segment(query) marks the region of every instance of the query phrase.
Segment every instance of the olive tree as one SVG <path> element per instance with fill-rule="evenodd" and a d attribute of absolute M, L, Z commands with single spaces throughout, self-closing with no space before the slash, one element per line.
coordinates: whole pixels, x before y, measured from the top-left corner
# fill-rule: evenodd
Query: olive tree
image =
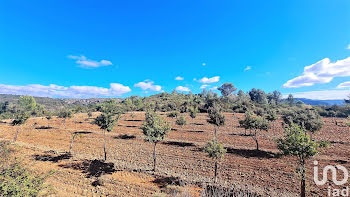
<path fill-rule="evenodd" d="M 285 135 L 284 139 L 277 139 L 278 148 L 282 151 L 283 155 L 287 155 L 294 156 L 298 159 L 298 166 L 297 171 L 300 175 L 301 184 L 300 187 L 301 197 L 306 197 L 306 169 L 305 165 L 308 159 L 312 157 L 317 154 L 317 149 L 318 145 L 314 141 L 310 140 L 310 138 L 306 133 L 304 128 L 294 124 L 289 127 L 285 129 Z"/>
<path fill-rule="evenodd" d="M 47 126 L 49 129 L 50 125 L 50 121 L 52 118 L 52 113 L 50 112 L 46 112 L 46 116 L 45 117 L 47 120 Z"/>
<path fill-rule="evenodd" d="M 20 130 L 19 126 L 23 125 L 30 117 L 30 113 L 26 112 L 20 112 L 15 115 L 15 119 L 12 121 L 12 125 L 14 126 L 18 126 L 16 130 L 15 136 L 13 141 L 16 142 L 18 137 L 19 131 Z"/>
<path fill-rule="evenodd" d="M 217 134 L 217 127 L 223 126 L 225 123 L 225 118 L 221 111 L 220 106 L 215 103 L 213 103 L 213 106 L 208 109 L 208 113 L 209 117 L 208 123 L 212 124 L 214 125 L 214 129 L 215 137 Z"/>
<path fill-rule="evenodd" d="M 113 131 L 113 129 L 120 117 L 121 113 L 122 112 L 115 113 L 110 110 L 109 112 L 107 109 L 103 112 L 103 113 L 95 118 L 94 123 L 95 124 L 99 126 L 104 132 L 103 134 L 104 136 L 104 147 L 103 145 L 104 153 L 104 160 L 107 160 L 106 140 L 106 131 L 109 132 Z"/>
<path fill-rule="evenodd" d="M 12 125 L 15 126 L 19 126 L 25 124 L 25 123 L 30 117 L 32 113 L 36 106 L 36 102 L 33 96 L 20 96 L 18 103 L 19 105 L 19 109 L 15 116 L 14 120 L 12 121 Z M 17 127 L 14 139 L 13 141 L 15 142 L 17 140 L 19 132 L 20 127 Z"/>
<path fill-rule="evenodd" d="M 218 164 L 222 159 L 223 158 L 225 153 L 226 153 L 226 150 L 221 143 L 219 143 L 215 137 L 210 141 L 209 141 L 204 149 L 205 152 L 208 153 L 208 156 L 213 159 L 215 163 L 214 166 L 214 180 L 215 184 L 217 182 L 218 168 Z"/>
<path fill-rule="evenodd" d="M 164 140 L 167 134 L 171 129 L 171 125 L 157 114 L 154 112 L 150 112 L 150 111 L 146 113 L 146 119 L 143 125 L 142 129 L 145 136 L 145 141 L 149 142 L 154 144 L 153 151 L 153 171 L 156 171 L 156 159 L 157 161 L 156 154 L 156 147 L 157 143 Z"/>
<path fill-rule="evenodd" d="M 249 111 L 248 110 L 245 114 L 245 119 L 239 121 L 240 126 L 244 128 L 246 130 L 250 130 L 250 136 L 252 137 L 256 144 L 256 150 L 259 150 L 259 144 L 258 139 L 259 131 L 266 131 L 270 128 L 270 124 L 268 120 L 263 117 L 255 115 L 255 114 Z"/>
<path fill-rule="evenodd" d="M 58 116 L 60 119 L 61 117 L 64 125 L 64 129 L 66 129 L 66 119 L 72 118 L 73 116 L 73 114 L 71 110 L 63 110 L 59 112 Z"/>

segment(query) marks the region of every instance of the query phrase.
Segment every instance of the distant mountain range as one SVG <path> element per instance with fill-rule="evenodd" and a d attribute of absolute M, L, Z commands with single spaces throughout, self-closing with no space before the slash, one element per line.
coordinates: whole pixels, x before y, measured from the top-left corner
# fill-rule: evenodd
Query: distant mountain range
<path fill-rule="evenodd" d="M 311 105 L 327 105 L 325 106 L 334 105 L 344 105 L 344 100 L 317 100 L 302 98 L 295 98 L 296 101 L 300 100 L 301 101 L 306 104 Z"/>

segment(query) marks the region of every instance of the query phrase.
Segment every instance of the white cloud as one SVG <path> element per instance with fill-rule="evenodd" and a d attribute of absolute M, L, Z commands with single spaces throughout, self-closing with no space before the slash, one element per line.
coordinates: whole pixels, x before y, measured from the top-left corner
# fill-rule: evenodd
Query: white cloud
<path fill-rule="evenodd" d="M 206 63 L 204 62 L 203 61 L 202 66 L 206 66 Z"/>
<path fill-rule="evenodd" d="M 253 68 L 251 66 L 247 66 L 244 70 L 245 71 L 251 70 Z"/>
<path fill-rule="evenodd" d="M 87 68 L 97 68 L 97 67 L 113 65 L 111 61 L 105 60 L 98 61 L 87 59 L 84 55 L 78 56 L 69 55 L 68 58 L 76 60 L 76 63 L 80 66 L 78 67 Z"/>
<path fill-rule="evenodd" d="M 177 80 L 184 80 L 184 78 L 179 76 L 178 76 L 174 79 Z"/>
<path fill-rule="evenodd" d="M 345 82 L 341 83 L 335 88 L 339 89 L 350 88 L 350 81 Z"/>
<path fill-rule="evenodd" d="M 332 81 L 334 77 L 345 77 L 350 76 L 350 57 L 348 57 L 348 58 L 341 60 L 336 61 L 335 63 L 331 63 L 329 58 L 326 58 L 316 63 L 309 66 L 306 66 L 304 69 L 303 75 L 297 77 L 286 82 L 283 86 L 285 88 L 294 88 L 307 86 L 311 86 L 315 84 L 317 84 L 328 83 Z"/>
<path fill-rule="evenodd" d="M 217 90 L 219 88 L 216 86 L 211 88 L 209 89 L 211 90 Z"/>
<path fill-rule="evenodd" d="M 346 49 L 350 50 L 350 44 L 349 44 Z"/>
<path fill-rule="evenodd" d="M 189 88 L 181 86 L 179 86 L 175 88 L 176 91 L 187 92 L 191 91 Z"/>
<path fill-rule="evenodd" d="M 10 85 L 0 84 L 0 93 L 3 94 L 26 95 L 36 96 L 41 97 L 49 97 L 72 98 L 84 98 L 105 97 L 122 96 L 122 95 L 131 91 L 130 87 L 117 83 L 111 83 L 109 89 L 107 88 L 92 86 L 72 86 L 68 87 L 60 86 L 52 84 L 47 86 L 36 84 L 20 86 L 16 85 Z"/>
<path fill-rule="evenodd" d="M 295 98 L 303 98 L 321 100 L 341 100 L 347 98 L 350 92 L 349 90 L 322 90 L 318 91 L 300 92 L 292 93 Z M 288 95 L 289 94 L 284 94 L 283 96 L 285 99 Z"/>
<path fill-rule="evenodd" d="M 204 84 L 206 85 L 202 85 L 201 84 L 200 89 L 204 89 L 208 87 L 210 87 L 210 85 L 208 85 Z"/>
<path fill-rule="evenodd" d="M 142 89 L 143 90 L 158 91 L 158 92 L 161 91 L 162 87 L 158 85 L 153 85 L 154 82 L 152 81 L 146 80 L 142 82 L 140 82 L 134 85 L 134 87 L 138 87 Z"/>
<path fill-rule="evenodd" d="M 210 78 L 204 77 L 198 81 L 201 83 L 212 83 L 217 82 L 221 79 L 220 78 L 219 76 L 217 76 Z"/>

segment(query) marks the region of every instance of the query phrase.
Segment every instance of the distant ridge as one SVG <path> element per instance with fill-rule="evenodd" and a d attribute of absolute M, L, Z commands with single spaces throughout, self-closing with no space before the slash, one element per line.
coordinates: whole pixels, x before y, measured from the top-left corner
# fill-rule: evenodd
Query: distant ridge
<path fill-rule="evenodd" d="M 302 98 L 295 98 L 296 101 L 300 100 L 301 101 L 306 104 L 311 105 L 323 105 L 327 106 L 334 105 L 344 105 L 344 100 L 317 100 Z"/>

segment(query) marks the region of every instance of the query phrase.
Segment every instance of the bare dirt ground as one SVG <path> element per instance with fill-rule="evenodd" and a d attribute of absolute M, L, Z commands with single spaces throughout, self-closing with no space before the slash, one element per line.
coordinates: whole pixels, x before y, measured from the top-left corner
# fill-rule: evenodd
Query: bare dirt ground
<path fill-rule="evenodd" d="M 176 190 L 181 190 L 189 196 L 200 196 L 200 184 L 212 182 L 214 162 L 202 151 L 207 141 L 213 138 L 214 127 L 207 123 L 207 114 L 198 114 L 197 118 L 192 119 L 186 114 L 187 125 L 181 127 L 174 124 L 175 119 L 166 118 L 173 123 L 173 128 L 164 142 L 157 145 L 158 172 L 152 173 L 152 144 L 144 142 L 142 132 L 140 128 L 144 119 L 144 112 L 124 113 L 114 131 L 107 134 L 107 141 L 108 158 L 105 163 L 101 161 L 103 157 L 103 132 L 97 126 L 90 123 L 93 119 L 89 119 L 87 114 L 75 114 L 74 118 L 67 119 L 65 129 L 61 120 L 55 117 L 48 122 L 45 118 L 32 118 L 22 127 L 16 144 L 19 156 L 34 170 L 43 173 L 54 172 L 46 181 L 53 187 L 56 192 L 55 196 L 151 196 L 156 193 L 168 191 L 172 187 L 167 187 L 168 183 L 178 185 Z M 233 114 L 225 113 L 226 125 L 218 129 L 218 137 L 227 149 L 227 153 L 219 167 L 219 183 L 224 184 L 232 184 L 239 188 L 245 188 L 266 196 L 298 196 L 299 188 L 299 180 L 295 170 L 297 162 L 293 157 L 279 157 L 275 139 L 282 136 L 283 132 L 280 122 L 275 122 L 269 132 L 260 132 L 259 139 L 260 152 L 255 151 L 255 143 L 251 136 L 245 136 L 245 130 L 238 127 L 238 119 L 243 118 L 243 114 Z M 327 196 L 327 186 L 337 187 L 329 181 L 326 185 L 321 187 L 316 185 L 313 180 L 313 160 L 318 160 L 320 172 L 327 165 L 342 165 L 350 171 L 350 135 L 349 128 L 335 124 L 335 120 L 341 123 L 343 119 L 324 118 L 325 124 L 322 130 L 313 136 L 316 141 L 324 140 L 331 141 L 330 148 L 322 148 L 317 156 L 308 162 L 307 170 L 308 196 Z M 11 126 L 8 120 L 0 124 L 0 140 L 12 140 L 17 127 Z M 75 141 L 72 158 L 64 154 L 69 149 L 72 133 L 78 131 L 83 133 Z M 50 128 L 45 128 L 49 124 Z"/>

